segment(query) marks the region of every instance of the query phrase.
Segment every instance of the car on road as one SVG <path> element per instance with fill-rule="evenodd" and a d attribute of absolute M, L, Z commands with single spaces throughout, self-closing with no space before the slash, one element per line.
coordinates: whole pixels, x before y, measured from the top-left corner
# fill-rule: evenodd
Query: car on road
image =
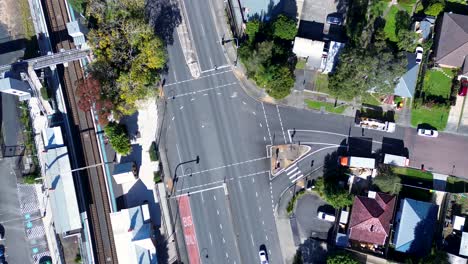
<path fill-rule="evenodd" d="M 418 135 L 421 136 L 428 137 L 432 137 L 434 138 L 438 137 L 438 131 L 430 129 L 425 129 L 421 128 L 419 129 L 418 130 Z"/>
<path fill-rule="evenodd" d="M 318 217 L 319 219 L 331 222 L 335 222 L 335 216 L 330 214 L 327 214 L 323 212 L 319 211 L 318 213 Z"/>
<path fill-rule="evenodd" d="M 267 255 L 265 250 L 261 250 L 259 251 L 260 263 L 263 264 L 268 264 L 268 260 Z"/>
<path fill-rule="evenodd" d="M 0 264 L 6 263 L 5 248 L 5 246 L 4 245 L 0 245 Z"/>
<path fill-rule="evenodd" d="M 417 47 L 416 50 L 416 63 L 419 64 L 421 63 L 423 56 L 423 48 L 421 47 Z"/>
<path fill-rule="evenodd" d="M 328 24 L 341 25 L 342 25 L 343 21 L 342 17 L 340 15 L 334 14 L 330 14 L 328 15 L 326 20 Z"/>
<path fill-rule="evenodd" d="M 463 78 L 462 80 L 461 78 L 461 84 L 460 89 L 458 95 L 462 96 L 466 96 L 468 92 L 468 79 Z"/>

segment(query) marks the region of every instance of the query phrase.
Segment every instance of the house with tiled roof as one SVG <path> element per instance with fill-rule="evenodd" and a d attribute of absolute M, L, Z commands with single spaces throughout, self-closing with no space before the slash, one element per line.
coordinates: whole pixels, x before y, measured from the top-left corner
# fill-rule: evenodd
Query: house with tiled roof
<path fill-rule="evenodd" d="M 434 58 L 435 63 L 441 67 L 456 68 L 461 68 L 461 76 L 468 76 L 468 15 L 463 15 L 451 13 L 444 13 L 443 17 L 438 23 L 436 27 L 435 41 Z"/>
<path fill-rule="evenodd" d="M 368 244 L 381 246 L 385 245 L 390 234 L 392 219 L 396 201 L 396 197 L 385 193 L 369 192 L 367 197 L 363 196 L 357 196 L 354 200 L 349 228 L 348 232 L 350 240 L 363 244 Z"/>

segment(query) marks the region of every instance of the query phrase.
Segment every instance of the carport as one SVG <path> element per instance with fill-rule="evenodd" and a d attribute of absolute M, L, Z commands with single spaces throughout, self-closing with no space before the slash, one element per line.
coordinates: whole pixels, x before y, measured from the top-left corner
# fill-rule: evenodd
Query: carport
<path fill-rule="evenodd" d="M 305 58 L 307 59 L 307 65 L 315 69 L 319 69 L 322 62 L 322 56 L 325 43 L 321 41 L 319 41 L 298 37 L 296 37 L 294 42 L 293 51 L 298 57 Z"/>

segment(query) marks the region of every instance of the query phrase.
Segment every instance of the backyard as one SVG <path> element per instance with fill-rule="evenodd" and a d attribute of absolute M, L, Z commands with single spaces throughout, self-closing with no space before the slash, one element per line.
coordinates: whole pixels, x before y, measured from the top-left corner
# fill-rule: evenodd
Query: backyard
<path fill-rule="evenodd" d="M 323 74 L 317 73 L 315 76 L 315 90 L 318 92 L 329 94 L 328 83 L 328 76 L 327 74 Z"/>
<path fill-rule="evenodd" d="M 386 20 L 385 26 L 384 29 L 385 35 L 390 41 L 397 42 L 398 40 L 395 32 L 396 26 L 396 15 L 399 10 L 398 6 L 392 5 L 388 13 L 385 18 Z"/>

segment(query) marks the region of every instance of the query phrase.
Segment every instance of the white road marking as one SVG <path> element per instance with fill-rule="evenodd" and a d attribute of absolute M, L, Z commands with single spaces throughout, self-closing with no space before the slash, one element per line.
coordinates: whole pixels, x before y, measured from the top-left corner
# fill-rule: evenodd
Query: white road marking
<path fill-rule="evenodd" d="M 256 197 L 258 197 L 258 192 L 255 192 Z"/>
<path fill-rule="evenodd" d="M 252 114 L 255 115 L 256 115 L 256 112 L 253 111 Z"/>
<path fill-rule="evenodd" d="M 237 92 L 234 92 L 231 96 L 231 98 L 236 98 L 237 96 Z"/>
<path fill-rule="evenodd" d="M 192 195 L 204 192 L 213 190 L 221 188 L 224 188 L 222 184 L 221 186 L 218 186 L 214 187 L 201 190 L 194 191 L 194 192 L 184 193 L 177 195 L 169 197 L 171 198 L 176 198 L 187 195 Z"/>
<path fill-rule="evenodd" d="M 213 196 L 214 200 L 218 200 L 217 199 L 215 195 Z"/>
<path fill-rule="evenodd" d="M 261 122 L 260 124 L 259 122 L 259 126 L 262 127 L 263 127 Z"/>
<path fill-rule="evenodd" d="M 225 244 L 225 240 L 223 236 L 223 244 Z M 228 254 L 226 252 L 226 257 L 228 257 Z"/>
<path fill-rule="evenodd" d="M 267 141 L 265 135 L 264 137 L 264 141 Z"/>
<path fill-rule="evenodd" d="M 178 191 L 178 192 L 182 192 L 187 191 L 193 189 L 204 187 L 210 185 L 223 183 L 224 182 L 223 180 L 219 180 L 219 181 L 212 182 L 199 185 L 189 187 L 179 190 Z"/>
<path fill-rule="evenodd" d="M 268 173 L 270 172 L 268 171 L 260 171 L 262 172 L 258 172 L 245 175 L 236 177 L 239 179 L 241 179 L 247 177 L 249 177 L 261 174 Z M 232 178 L 230 178 L 230 180 L 234 179 L 234 177 Z"/>
<path fill-rule="evenodd" d="M 203 193 L 201 193 L 201 198 L 203 204 L 204 202 L 204 198 Z"/>
<path fill-rule="evenodd" d="M 170 98 L 176 97 L 181 97 L 189 95 L 193 95 L 193 94 L 205 92 L 217 89 L 223 88 L 237 84 L 236 82 L 231 82 L 233 83 L 230 83 L 213 87 L 199 90 L 197 91 L 190 92 L 176 95 L 171 97 Z M 204 95 L 208 95 L 206 92 Z M 169 99 L 169 97 L 167 98 Z"/>
<path fill-rule="evenodd" d="M 239 188 L 241 192 L 243 192 L 243 188 L 240 182 L 241 181 L 236 182 L 238 183 Z"/>
<path fill-rule="evenodd" d="M 288 176 L 299 169 L 298 168 L 296 165 L 295 163 L 295 165 L 290 168 L 294 167 L 293 168 L 295 169 L 293 169 L 288 172 L 287 173 Z M 287 171 L 286 169 L 285 171 Z"/>
<path fill-rule="evenodd" d="M 202 95 L 204 96 L 208 96 L 208 94 L 206 93 L 204 94 Z"/>
<path fill-rule="evenodd" d="M 266 237 L 267 242 L 269 240 L 267 234 Z"/>
<path fill-rule="evenodd" d="M 246 102 L 244 101 L 241 102 L 245 105 L 246 105 Z"/>
<path fill-rule="evenodd" d="M 219 215 L 219 213 L 220 215 L 219 210 L 215 210 L 217 211 L 217 215 Z"/>
<path fill-rule="evenodd" d="M 252 233 L 250 236 L 251 236 L 251 241 L 253 247 L 255 245 Z"/>
<path fill-rule="evenodd" d="M 255 178 L 252 178 L 252 182 L 255 183 Z"/>
<path fill-rule="evenodd" d="M 191 98 L 190 102 L 191 101 L 194 101 L 195 99 L 196 98 Z"/>
<path fill-rule="evenodd" d="M 230 167 L 244 164 L 258 161 L 266 159 L 268 159 L 268 157 L 260 157 L 262 158 L 258 158 L 245 161 L 234 163 L 223 166 L 217 167 L 210 169 L 208 169 L 196 172 L 193 172 L 191 175 L 199 174 L 211 171 L 222 169 Z M 184 176 L 179 176 L 179 178 L 182 177 L 186 177 Z"/>
<path fill-rule="evenodd" d="M 268 133 L 270 140 L 271 145 L 273 145 L 272 139 L 270 131 L 268 122 L 265 109 L 264 107 L 264 103 L 263 102 L 261 103 L 265 118 L 266 124 L 268 131 Z"/>
<path fill-rule="evenodd" d="M 262 207 L 259 207 L 259 211 L 260 213 L 262 209 L 260 208 Z"/>
<path fill-rule="evenodd" d="M 203 128 L 206 126 L 202 125 L 200 126 Z"/>
<path fill-rule="evenodd" d="M 288 178 L 291 179 L 292 179 L 301 173 L 302 172 L 298 170 L 298 171 L 293 174 L 293 175 Z"/>
<path fill-rule="evenodd" d="M 262 221 L 262 225 L 265 225 L 265 223 L 266 222 Z"/>
<path fill-rule="evenodd" d="M 293 180 L 291 181 L 294 183 L 300 179 L 301 179 L 305 176 L 302 174 Z"/>
<path fill-rule="evenodd" d="M 276 105 L 278 115 L 281 127 L 281 129 L 283 134 L 285 145 L 287 142 L 283 126 L 281 117 L 278 105 Z"/>
<path fill-rule="evenodd" d="M 172 117 L 172 121 L 176 118 L 174 117 L 176 116 Z"/>
<path fill-rule="evenodd" d="M 221 223 L 220 222 L 219 226 L 222 231 L 223 227 Z"/>
<path fill-rule="evenodd" d="M 182 110 L 184 107 L 185 106 L 180 106 L 180 110 Z"/>
<path fill-rule="evenodd" d="M 209 237 L 211 245 L 213 245 L 213 242 L 211 233 L 209 231 Z"/>
<path fill-rule="evenodd" d="M 213 67 L 212 69 L 201 71 L 202 74 L 205 73 L 219 70 L 227 68 L 229 68 L 232 66 L 230 65 L 221 65 L 223 66 Z M 211 65 L 213 65 L 212 60 L 211 62 L 211 57 L 210 60 Z"/>
<path fill-rule="evenodd" d="M 187 82 L 198 80 L 212 76 L 221 74 L 233 71 L 230 69 L 222 72 L 220 72 L 204 76 L 202 76 L 196 79 L 190 79 L 169 84 L 164 85 L 164 87 L 166 87 L 176 85 Z"/>
<path fill-rule="evenodd" d="M 220 95 L 223 94 L 219 92 L 216 94 Z"/>

